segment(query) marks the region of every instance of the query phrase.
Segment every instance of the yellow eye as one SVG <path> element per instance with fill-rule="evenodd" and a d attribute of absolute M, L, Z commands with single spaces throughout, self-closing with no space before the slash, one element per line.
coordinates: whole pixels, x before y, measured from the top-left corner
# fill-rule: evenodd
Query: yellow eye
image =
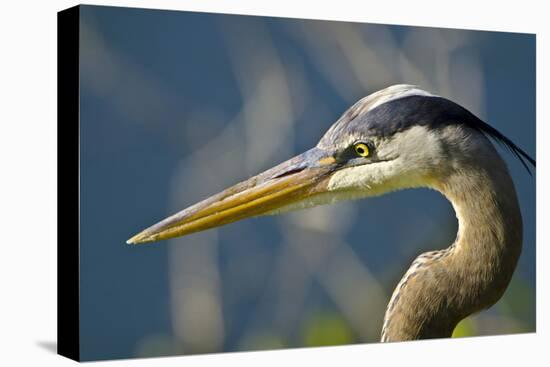
<path fill-rule="evenodd" d="M 370 152 L 369 153 L 369 148 L 366 144 L 362 143 L 358 143 L 354 145 L 354 149 L 357 155 L 362 156 L 360 157 L 365 157 L 369 156 Z"/>

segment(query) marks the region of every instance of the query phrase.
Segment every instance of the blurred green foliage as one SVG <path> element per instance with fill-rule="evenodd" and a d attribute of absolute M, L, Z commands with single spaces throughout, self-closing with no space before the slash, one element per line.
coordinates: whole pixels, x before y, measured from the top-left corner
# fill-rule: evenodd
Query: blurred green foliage
<path fill-rule="evenodd" d="M 306 321 L 303 327 L 303 344 L 306 346 L 325 346 L 349 344 L 353 342 L 355 338 L 351 329 L 344 319 L 339 314 L 331 313 L 321 313 L 315 315 Z"/>
<path fill-rule="evenodd" d="M 534 285 L 522 278 L 514 277 L 502 299 L 496 306 L 498 312 L 507 317 L 514 318 L 521 314 L 521 318 L 527 325 L 526 331 L 533 330 L 535 329 L 536 313 L 536 299 Z"/>
<path fill-rule="evenodd" d="M 477 326 L 475 320 L 472 318 L 467 318 L 463 320 L 456 326 L 456 327 L 452 335 L 453 338 L 465 337 L 472 336 L 476 335 L 477 331 Z"/>

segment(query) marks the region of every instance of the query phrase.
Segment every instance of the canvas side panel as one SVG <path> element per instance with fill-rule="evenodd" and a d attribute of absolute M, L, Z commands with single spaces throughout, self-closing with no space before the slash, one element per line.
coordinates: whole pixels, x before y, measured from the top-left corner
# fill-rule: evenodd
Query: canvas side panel
<path fill-rule="evenodd" d="M 80 8 L 77 6 L 58 12 L 58 100 L 57 104 L 58 122 L 58 224 L 58 295 L 58 339 L 57 343 L 58 354 L 76 360 L 80 360 L 79 329 L 79 227 L 80 220 L 79 203 L 79 24 Z"/>

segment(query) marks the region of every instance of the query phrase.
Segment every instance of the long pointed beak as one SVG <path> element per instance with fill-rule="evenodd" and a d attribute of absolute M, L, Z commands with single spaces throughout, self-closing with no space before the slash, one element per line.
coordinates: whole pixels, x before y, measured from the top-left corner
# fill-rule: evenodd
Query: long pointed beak
<path fill-rule="evenodd" d="M 314 148 L 260 174 L 227 189 L 177 213 L 146 229 L 128 240 L 127 244 L 137 244 L 162 240 L 185 235 L 228 224 L 246 218 L 266 214 L 307 199 L 317 194 L 326 192 L 329 175 L 337 168 L 336 160 L 318 148 Z"/>

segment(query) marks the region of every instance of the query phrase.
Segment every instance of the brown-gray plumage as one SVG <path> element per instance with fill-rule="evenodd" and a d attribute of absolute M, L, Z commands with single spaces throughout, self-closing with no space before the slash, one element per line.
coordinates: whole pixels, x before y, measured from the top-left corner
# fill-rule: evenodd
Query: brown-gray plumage
<path fill-rule="evenodd" d="M 430 338 L 449 337 L 460 320 L 497 302 L 507 288 L 517 263 L 522 248 L 522 219 L 514 186 L 506 165 L 489 140 L 491 138 L 509 148 L 528 170 L 526 161 L 535 167 L 535 161 L 509 139 L 462 107 L 449 100 L 408 85 L 396 85 L 367 96 L 350 108 L 326 133 L 314 148 L 271 169 L 192 206 L 156 224 L 127 241 L 133 244 L 155 241 L 187 234 L 226 224 L 252 216 L 278 213 L 346 200 L 370 197 L 406 188 L 429 187 L 441 193 L 453 204 L 459 223 L 456 241 L 447 249 L 425 253 L 416 258 L 394 291 L 385 314 L 381 340 L 385 342 Z"/>
<path fill-rule="evenodd" d="M 457 323 L 467 316 L 491 306 L 501 297 L 509 283 L 517 263 L 522 248 L 522 221 L 514 186 L 505 164 L 488 141 L 482 144 L 472 144 L 475 148 L 473 152 L 479 159 L 461 159 L 454 163 L 449 171 L 442 174 L 432 187 L 447 197 L 453 205 L 459 222 L 459 232 L 456 240 L 448 249 L 421 254 L 413 263 L 397 287 L 387 309 L 382 332 L 382 341 L 395 341 L 432 338 L 450 337 Z M 487 139 L 472 132 L 469 139 Z"/>

